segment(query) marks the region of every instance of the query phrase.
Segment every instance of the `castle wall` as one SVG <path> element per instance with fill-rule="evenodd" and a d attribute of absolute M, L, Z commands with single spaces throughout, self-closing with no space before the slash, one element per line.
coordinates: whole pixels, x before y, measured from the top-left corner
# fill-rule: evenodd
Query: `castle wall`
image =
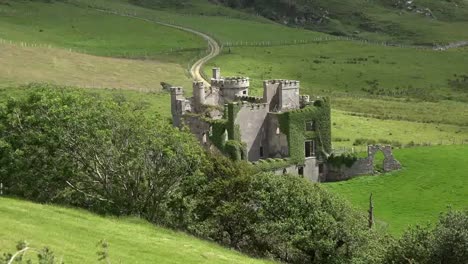
<path fill-rule="evenodd" d="M 183 88 L 179 87 L 172 87 L 171 90 L 171 111 L 173 123 L 174 127 L 175 126 L 180 128 L 182 115 L 184 114 L 186 109 L 191 109 L 189 101 L 185 99 L 184 95 Z"/>
<path fill-rule="evenodd" d="M 327 164 L 326 169 L 326 178 L 322 179 L 324 181 L 329 181 L 329 182 L 346 180 L 360 175 L 369 175 L 374 174 L 374 164 L 375 156 L 380 150 L 384 154 L 384 158 L 383 165 L 384 172 L 389 172 L 401 169 L 402 167 L 400 163 L 395 159 L 393 155 L 391 146 L 381 146 L 377 145 L 373 146 L 372 145 L 368 147 L 368 157 L 360 159 L 358 159 L 350 168 L 343 164 L 339 166 L 335 166 L 331 164 Z"/>
<path fill-rule="evenodd" d="M 281 84 L 279 94 L 279 100 L 280 110 L 283 111 L 291 110 L 300 108 L 299 84 L 299 81 L 283 81 Z"/>
<path fill-rule="evenodd" d="M 269 110 L 271 111 L 275 111 L 279 109 L 278 89 L 280 85 L 280 81 L 276 80 L 269 80 L 263 82 L 263 86 L 264 90 L 263 96 L 264 102 L 268 104 L 269 106 Z"/>
<path fill-rule="evenodd" d="M 280 126 L 277 114 L 272 113 L 268 113 L 266 123 L 266 132 L 268 140 L 267 139 L 266 151 L 269 158 L 283 158 L 289 156 L 289 151 L 287 137 L 280 129 Z"/>
<path fill-rule="evenodd" d="M 317 162 L 316 158 L 307 158 L 305 161 L 304 165 L 290 165 L 290 166 L 275 170 L 274 173 L 277 175 L 289 174 L 291 175 L 304 177 L 306 179 L 313 182 L 318 182 L 319 180 L 319 171 Z M 302 175 L 300 175 L 299 171 L 301 170 L 302 167 Z"/>
<path fill-rule="evenodd" d="M 184 119 L 184 124 L 189 128 L 191 133 L 195 136 L 202 146 L 207 147 L 205 148 L 210 148 L 212 144 L 209 140 L 209 138 L 210 124 L 202 120 L 197 116 L 185 116 Z"/>
<path fill-rule="evenodd" d="M 268 139 L 266 136 L 266 118 L 268 114 L 268 108 L 266 104 L 242 104 L 240 109 L 236 116 L 235 120 L 235 124 L 239 126 L 241 135 L 241 141 L 246 143 L 247 156 L 249 161 L 255 161 L 267 156 L 266 148 L 266 143 Z M 261 146 L 263 149 L 263 157 L 260 154 L 260 150 Z"/>

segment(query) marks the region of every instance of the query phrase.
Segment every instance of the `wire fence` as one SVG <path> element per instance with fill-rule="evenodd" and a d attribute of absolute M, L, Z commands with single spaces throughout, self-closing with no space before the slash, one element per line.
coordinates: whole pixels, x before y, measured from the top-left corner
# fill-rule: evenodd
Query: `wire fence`
<path fill-rule="evenodd" d="M 443 50 L 445 49 L 440 49 L 440 45 L 433 44 L 432 46 L 428 45 L 425 46 L 421 45 L 413 45 L 398 43 L 374 41 L 356 38 L 344 36 L 327 36 L 325 37 L 318 37 L 310 39 L 279 40 L 252 41 L 245 41 L 241 40 L 237 41 L 232 41 L 224 42 L 222 46 L 229 47 L 260 47 L 264 46 L 268 47 L 273 46 L 282 46 L 295 45 L 308 44 L 328 42 L 339 41 L 347 41 L 356 43 L 364 45 L 374 45 L 387 47 L 406 48 L 418 49 L 435 50 Z"/>

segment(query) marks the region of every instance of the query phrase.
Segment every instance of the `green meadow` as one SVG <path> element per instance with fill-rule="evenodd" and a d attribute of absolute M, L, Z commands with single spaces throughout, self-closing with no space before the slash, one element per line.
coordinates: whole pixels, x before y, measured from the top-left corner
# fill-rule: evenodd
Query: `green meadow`
<path fill-rule="evenodd" d="M 403 170 L 389 174 L 374 176 L 365 176 L 352 179 L 348 181 L 323 184 L 326 188 L 350 201 L 356 207 L 362 210 L 367 210 L 369 205 L 369 195 L 373 193 L 374 210 L 378 227 L 388 229 L 392 234 L 399 235 L 409 226 L 430 224 L 435 222 L 440 212 L 446 211 L 450 207 L 454 209 L 464 209 L 468 208 L 466 200 L 468 196 L 468 180 L 467 176 L 468 166 L 468 145 L 423 147 L 395 150 L 394 153 L 396 157 L 403 165 Z"/>
<path fill-rule="evenodd" d="M 126 17 L 118 16 L 79 6 L 58 2 L 47 3 L 41 2 L 9 2 L 10 4 L 1 6 L 2 14 L 0 18 L 0 38 L 16 42 L 40 45 L 48 45 L 65 48 L 84 53 L 102 56 L 143 58 L 163 56 L 168 57 L 179 57 L 181 63 L 189 60 L 201 50 L 205 50 L 208 45 L 200 38 L 190 33 L 160 25 Z M 169 52 L 171 56 L 167 56 Z"/>
<path fill-rule="evenodd" d="M 223 54 L 208 64 L 206 71 L 213 66 L 221 66 L 225 75 L 247 75 L 253 79 L 253 86 L 258 89 L 261 85 L 262 80 L 274 78 L 293 79 L 301 81 L 303 93 L 319 95 L 345 96 L 349 95 L 364 96 L 387 96 L 392 97 L 415 98 L 425 100 L 436 100 L 447 99 L 468 102 L 468 92 L 450 87 L 448 80 L 453 79 L 455 75 L 460 75 L 466 73 L 468 69 L 468 53 L 460 50 L 451 50 L 443 52 L 425 49 L 390 47 L 349 41 L 331 41 L 304 45 L 269 47 L 233 47 L 230 52 L 225 50 Z"/>
<path fill-rule="evenodd" d="M 104 217 L 92 214 L 84 210 L 71 209 L 48 205 L 44 205 L 8 198 L 0 198 L 0 243 L 1 253 L 15 252 L 16 243 L 22 240 L 27 241 L 31 247 L 40 249 L 46 245 L 54 252 L 57 258 L 63 258 L 65 263 L 98 263 L 98 256 L 96 252 L 100 249 L 97 245 L 102 239 L 109 243 L 109 255 L 111 263 L 249 263 L 268 263 L 267 261 L 257 260 L 249 258 L 231 250 L 223 248 L 213 243 L 200 240 L 182 233 L 162 228 L 136 218 L 126 218 Z M 29 253 L 31 257 L 35 253 Z"/>

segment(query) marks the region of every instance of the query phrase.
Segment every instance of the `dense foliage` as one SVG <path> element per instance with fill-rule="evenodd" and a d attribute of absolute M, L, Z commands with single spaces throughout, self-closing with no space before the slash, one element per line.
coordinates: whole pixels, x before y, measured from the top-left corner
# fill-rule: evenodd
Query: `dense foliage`
<path fill-rule="evenodd" d="M 234 164 L 223 158 L 214 158 L 212 162 L 213 166 L 206 172 L 207 177 L 199 191 L 193 194 L 194 200 L 198 201 L 194 208 L 195 219 L 188 224 L 188 230 L 201 236 L 208 237 L 227 246 L 261 257 L 270 257 L 292 263 L 350 263 L 356 261 L 371 263 L 376 262 L 381 258 L 386 239 L 380 241 L 380 233 L 373 231 L 369 231 L 366 225 L 367 221 L 364 216 L 352 210 L 348 204 L 332 195 L 316 184 L 312 184 L 306 180 L 292 176 L 281 176 L 269 174 L 261 174 L 253 175 L 247 167 Z"/>
<path fill-rule="evenodd" d="M 0 108 L 0 180 L 5 185 L 7 194 L 42 202 L 56 202 L 84 207 L 98 212 L 119 215 L 137 215 L 156 223 L 183 230 L 259 257 L 266 257 L 292 263 L 405 263 L 406 258 L 419 263 L 458 263 L 467 257 L 467 233 L 468 213 L 448 213 L 433 230 L 417 228 L 410 231 L 397 242 L 379 230 L 368 229 L 366 216 L 352 209 L 345 201 L 336 197 L 318 185 L 297 177 L 257 173 L 255 168 L 242 161 L 233 162 L 227 158 L 205 154 L 190 134 L 175 129 L 154 117 L 148 119 L 143 108 L 120 98 L 106 99 L 83 91 L 39 85 L 30 85 L 24 98 L 10 100 Z"/>
<path fill-rule="evenodd" d="M 468 263 L 468 211 L 459 212 L 453 211 L 448 213 L 441 215 L 436 226 L 432 228 L 428 227 L 415 227 L 410 229 L 400 238 L 398 242 L 392 245 L 388 251 L 385 261 L 385 263 L 464 263 Z"/>
<path fill-rule="evenodd" d="M 177 189 L 182 179 L 194 175 L 202 164 L 204 157 L 202 150 L 189 134 L 180 132 L 156 118 L 148 118 L 141 107 L 124 101 L 120 98 L 109 100 L 75 90 L 42 88 L 32 85 L 26 98 L 19 100 L 11 99 L 0 111 L 0 176 L 9 193 L 41 202 L 58 202 L 82 206 L 101 212 L 127 215 L 137 214 L 154 221 L 163 219 L 168 202 Z"/>

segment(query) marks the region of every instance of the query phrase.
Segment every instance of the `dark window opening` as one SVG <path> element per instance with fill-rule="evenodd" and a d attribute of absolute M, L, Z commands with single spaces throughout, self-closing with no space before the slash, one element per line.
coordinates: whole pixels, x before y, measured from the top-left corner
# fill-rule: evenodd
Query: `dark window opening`
<path fill-rule="evenodd" d="M 245 91 L 247 90 L 243 91 L 243 95 L 247 95 L 247 91 Z"/>
<path fill-rule="evenodd" d="M 319 164 L 319 173 L 323 173 L 324 171 L 324 164 Z"/>
<path fill-rule="evenodd" d="M 302 166 L 298 167 L 298 174 L 301 176 L 305 175 L 304 174 L 304 168 L 305 167 Z"/>
<path fill-rule="evenodd" d="M 306 141 L 305 144 L 305 157 L 311 157 L 315 156 L 315 142 L 313 141 Z"/>
<path fill-rule="evenodd" d="M 306 131 L 314 131 L 315 129 L 315 123 L 312 121 L 307 121 L 306 124 Z"/>
<path fill-rule="evenodd" d="M 263 147 L 260 147 L 260 157 L 264 157 L 264 151 Z"/>

